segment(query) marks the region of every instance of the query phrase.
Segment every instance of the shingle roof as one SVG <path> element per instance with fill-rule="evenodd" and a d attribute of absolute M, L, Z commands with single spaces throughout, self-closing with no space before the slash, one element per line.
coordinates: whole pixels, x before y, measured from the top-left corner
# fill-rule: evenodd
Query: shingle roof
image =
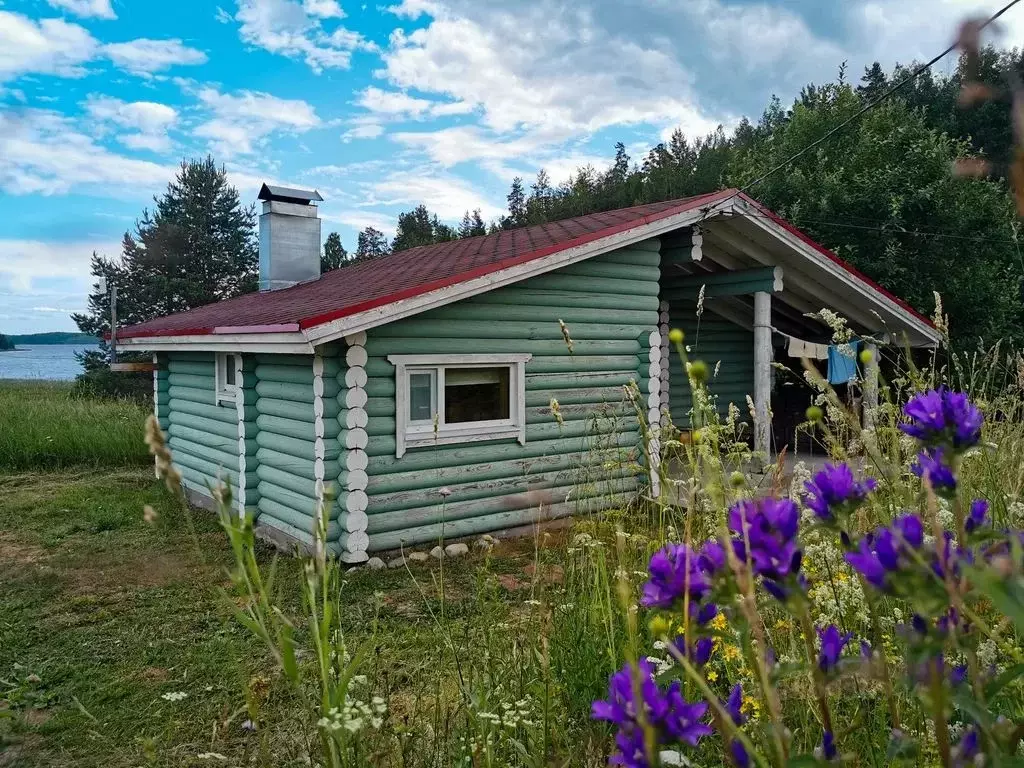
<path fill-rule="evenodd" d="M 891 299 L 909 313 L 931 326 L 930 320 L 785 221 L 738 190 L 730 189 L 710 194 L 596 213 L 482 236 L 413 248 L 369 261 L 356 263 L 326 273 L 316 280 L 274 291 L 256 292 L 120 329 L 118 338 L 211 334 L 216 328 L 265 327 L 269 330 L 297 330 L 311 327 L 492 273 L 684 212 L 701 208 L 729 198 L 740 197 L 875 291 Z"/>
<path fill-rule="evenodd" d="M 324 274 L 317 280 L 278 290 L 249 294 L 138 324 L 118 331 L 119 338 L 210 333 L 217 327 L 258 326 L 295 324 L 304 328 L 493 272 L 669 216 L 706 205 L 728 196 L 731 190 L 705 195 L 603 212 L 476 237 L 412 248 L 370 261 L 355 263 Z"/>

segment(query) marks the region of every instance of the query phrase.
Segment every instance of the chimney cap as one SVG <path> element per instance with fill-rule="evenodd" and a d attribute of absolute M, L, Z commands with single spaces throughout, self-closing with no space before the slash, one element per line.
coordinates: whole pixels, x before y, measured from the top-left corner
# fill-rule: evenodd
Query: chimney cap
<path fill-rule="evenodd" d="M 322 197 L 317 190 L 308 190 L 272 185 L 264 183 L 259 191 L 258 199 L 266 201 L 276 201 L 297 204 L 310 204 L 314 201 L 323 201 Z"/>

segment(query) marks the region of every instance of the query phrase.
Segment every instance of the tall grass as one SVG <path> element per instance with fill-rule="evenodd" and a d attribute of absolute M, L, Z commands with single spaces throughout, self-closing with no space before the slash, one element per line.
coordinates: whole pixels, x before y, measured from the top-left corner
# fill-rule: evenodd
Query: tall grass
<path fill-rule="evenodd" d="M 71 383 L 0 381 L 0 471 L 67 469 L 71 467 L 95 467 L 137 465 L 148 461 L 147 451 L 141 436 L 147 410 L 138 403 L 126 400 L 103 400 L 73 394 Z"/>

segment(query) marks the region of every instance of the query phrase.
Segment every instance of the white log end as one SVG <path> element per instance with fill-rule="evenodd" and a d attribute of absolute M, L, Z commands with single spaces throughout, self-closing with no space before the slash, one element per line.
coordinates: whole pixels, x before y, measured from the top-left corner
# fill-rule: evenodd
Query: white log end
<path fill-rule="evenodd" d="M 345 336 L 346 343 L 350 346 L 364 346 L 366 342 L 367 338 L 365 331 L 359 331 L 359 332 Z"/>
<path fill-rule="evenodd" d="M 367 361 L 368 356 L 364 347 L 362 346 L 350 346 L 346 352 L 346 362 L 349 367 L 364 367 Z"/>
<path fill-rule="evenodd" d="M 368 484 L 368 477 L 365 470 L 349 470 L 346 479 L 348 492 L 357 491 L 365 491 Z"/>
<path fill-rule="evenodd" d="M 355 428 L 357 429 L 347 430 L 345 434 L 345 444 L 347 449 L 366 449 L 368 442 L 368 436 L 364 428 Z"/>
<path fill-rule="evenodd" d="M 356 490 L 348 493 L 345 499 L 345 508 L 347 513 L 361 512 L 365 512 L 368 505 L 368 497 L 364 490 Z"/>
<path fill-rule="evenodd" d="M 350 409 L 355 408 L 361 408 L 365 406 L 367 402 L 367 394 L 365 390 L 361 388 L 354 388 L 347 390 L 345 397 L 345 406 Z"/>
<path fill-rule="evenodd" d="M 346 469 L 349 471 L 366 470 L 368 463 L 368 456 L 366 452 L 360 449 L 355 449 L 347 451 L 346 458 Z"/>
<path fill-rule="evenodd" d="M 365 409 L 360 407 L 351 408 L 346 412 L 345 419 L 346 428 L 350 430 L 357 428 L 365 428 L 368 423 L 368 415 Z"/>
<path fill-rule="evenodd" d="M 365 388 L 368 378 L 364 368 L 361 366 L 355 366 L 347 369 L 345 373 L 345 385 L 350 388 L 355 387 Z"/>
<path fill-rule="evenodd" d="M 347 532 L 352 533 L 364 532 L 368 524 L 368 515 L 364 512 L 349 512 L 341 517 L 341 521 L 344 528 Z"/>

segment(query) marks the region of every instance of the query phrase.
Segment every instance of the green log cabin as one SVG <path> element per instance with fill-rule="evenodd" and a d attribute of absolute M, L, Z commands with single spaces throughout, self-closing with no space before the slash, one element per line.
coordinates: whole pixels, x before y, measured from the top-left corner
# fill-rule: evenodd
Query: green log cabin
<path fill-rule="evenodd" d="M 328 547 L 345 562 L 359 563 L 375 552 L 512 528 L 571 514 L 598 511 L 642 493 L 659 494 L 657 475 L 636 470 L 644 462 L 636 406 L 623 398 L 624 384 L 636 382 L 648 422 L 656 426 L 667 411 L 676 424 L 689 424 L 689 389 L 681 366 L 669 364 L 668 329 L 686 330 L 692 354 L 719 370 L 711 385 L 720 406 L 753 404 L 752 447 L 768 455 L 786 439 L 771 423 L 779 417 L 771 369 L 787 338 L 826 344 L 833 332 L 812 314 L 826 307 L 843 316 L 865 340 L 934 347 L 940 335 L 927 319 L 737 189 L 601 213 L 408 250 L 319 274 L 321 235 L 316 192 L 264 185 L 260 193 L 260 291 L 118 330 L 120 349 L 151 351 L 154 358 L 154 409 L 193 502 L 209 504 L 214 482 L 228 483 L 239 513 L 252 516 L 258 531 L 281 544 L 311 546 L 319 500 L 331 486 L 334 500 L 326 511 Z M 864 400 L 871 400 L 874 371 L 868 365 Z"/>

